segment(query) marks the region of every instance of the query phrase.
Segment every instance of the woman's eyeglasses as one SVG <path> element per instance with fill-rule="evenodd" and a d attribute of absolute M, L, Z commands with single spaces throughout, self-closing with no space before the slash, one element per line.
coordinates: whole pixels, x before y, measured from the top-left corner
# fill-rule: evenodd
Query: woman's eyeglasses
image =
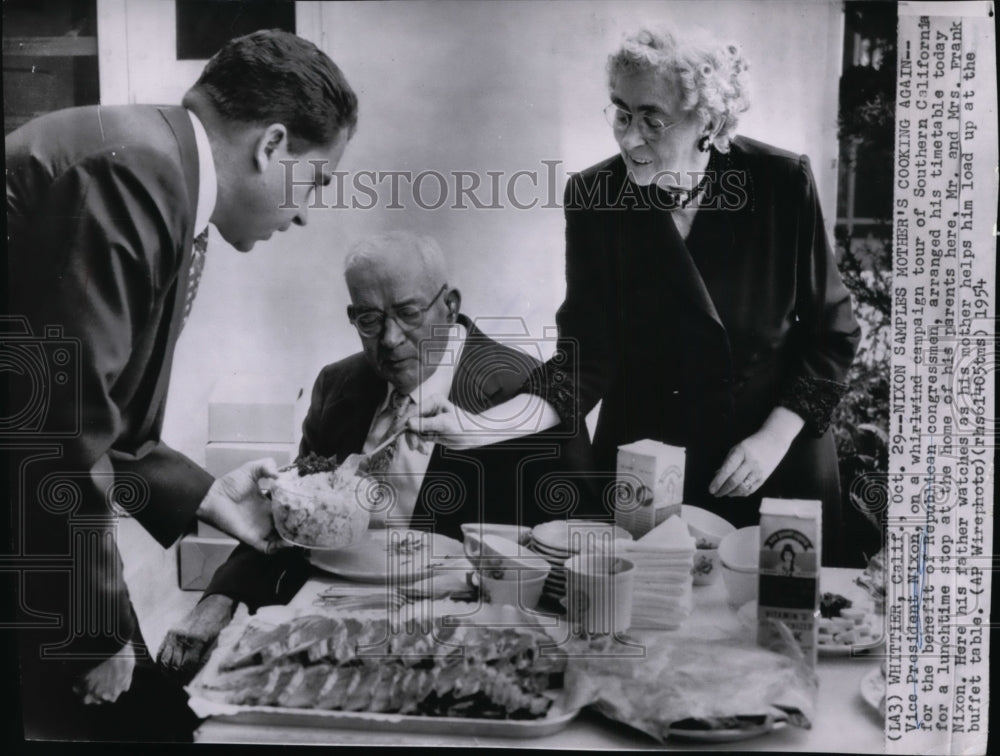
<path fill-rule="evenodd" d="M 423 307 L 419 305 L 411 303 L 391 308 L 390 312 L 374 309 L 368 309 L 358 312 L 353 305 L 348 307 L 348 318 L 362 336 L 371 337 L 380 335 L 388 318 L 392 317 L 397 323 L 403 332 L 410 332 L 423 325 L 427 314 L 448 287 L 445 283 L 428 305 Z"/>
<path fill-rule="evenodd" d="M 638 117 L 638 128 L 643 138 L 649 141 L 655 141 L 678 123 L 676 122 L 668 123 L 658 117 L 647 114 L 643 114 Z M 616 132 L 623 133 L 628 129 L 634 117 L 633 113 L 613 103 L 604 108 L 604 113 L 608 122 Z"/>

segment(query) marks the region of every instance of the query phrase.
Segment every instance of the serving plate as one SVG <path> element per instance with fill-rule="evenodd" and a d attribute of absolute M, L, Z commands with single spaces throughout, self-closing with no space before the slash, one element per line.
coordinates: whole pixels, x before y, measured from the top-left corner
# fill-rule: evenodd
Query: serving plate
<path fill-rule="evenodd" d="M 487 737 L 534 738 L 553 734 L 565 728 L 579 713 L 580 707 L 569 707 L 565 688 L 551 689 L 545 695 L 553 701 L 545 717 L 523 720 L 440 716 L 230 704 L 214 699 L 204 691 L 203 682 L 217 672 L 220 662 L 251 622 L 266 629 L 301 614 L 316 614 L 316 607 L 293 609 L 286 606 L 264 606 L 251 618 L 244 609 L 239 610 L 230 623 L 220 634 L 218 642 L 204 666 L 184 689 L 189 694 L 188 707 L 200 718 L 222 723 L 354 730 L 479 736 Z M 542 621 L 544 615 L 523 612 L 509 606 L 484 605 L 470 613 L 469 604 L 445 600 L 410 605 L 414 617 L 425 619 L 429 616 L 462 618 L 462 623 L 487 627 L 537 625 L 555 640 L 563 635 L 559 628 Z M 361 620 L 385 617 L 384 611 L 331 611 L 323 612 L 331 615 L 350 616 Z"/>
<path fill-rule="evenodd" d="M 713 743 L 732 742 L 754 738 L 785 727 L 787 723 L 783 720 L 777 720 L 768 716 L 763 723 L 742 728 L 707 730 L 689 729 L 670 726 L 667 731 L 670 737 L 695 742 Z"/>
<path fill-rule="evenodd" d="M 468 566 L 461 542 L 440 534 L 422 531 L 392 529 L 388 530 L 368 530 L 367 538 L 349 549 L 335 550 L 310 549 L 308 558 L 310 563 L 322 570 L 346 579 L 366 583 L 385 583 L 388 579 L 397 584 L 409 583 L 426 578 L 436 569 L 446 568 L 450 565 Z M 419 544 L 417 548 L 395 546 L 403 542 L 413 542 Z"/>
<path fill-rule="evenodd" d="M 885 702 L 886 684 L 880 668 L 877 668 L 867 673 L 862 679 L 860 685 L 860 690 L 863 700 L 881 716 L 885 716 Z"/>
<path fill-rule="evenodd" d="M 579 709 L 566 710 L 559 706 L 558 699 L 545 717 L 533 720 L 506 720 L 474 718 L 425 716 L 366 712 L 357 712 L 253 706 L 232 706 L 233 711 L 225 711 L 223 705 L 198 697 L 195 692 L 188 701 L 194 712 L 211 711 L 212 722 L 288 727 L 301 727 L 385 731 L 430 734 L 466 735 L 488 737 L 534 738 L 553 734 L 562 730 L 578 715 Z"/>
<path fill-rule="evenodd" d="M 821 656 L 835 657 L 857 655 L 880 647 L 885 641 L 885 636 L 879 627 L 880 636 L 873 636 L 871 640 L 850 645 L 840 644 L 817 644 L 817 652 Z M 757 622 L 757 600 L 752 600 L 741 606 L 737 611 L 737 617 L 742 625 L 755 633 Z"/>
<path fill-rule="evenodd" d="M 605 538 L 610 540 L 617 539 L 632 540 L 632 536 L 621 527 L 608 523 L 583 520 L 557 520 L 541 524 L 533 528 L 531 536 L 534 544 L 553 554 L 576 554 L 572 547 L 578 533 L 581 545 L 586 544 L 591 536 L 598 544 Z"/>

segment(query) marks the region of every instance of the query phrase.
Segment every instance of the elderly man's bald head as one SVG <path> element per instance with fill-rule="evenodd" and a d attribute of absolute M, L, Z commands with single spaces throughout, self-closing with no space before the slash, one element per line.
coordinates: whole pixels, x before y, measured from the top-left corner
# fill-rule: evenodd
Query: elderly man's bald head
<path fill-rule="evenodd" d="M 448 281 L 448 274 L 446 260 L 440 245 L 431 237 L 404 231 L 392 231 L 367 238 L 357 243 L 350 251 L 345 261 L 345 278 L 349 281 L 351 277 L 362 269 L 380 268 L 387 270 L 405 271 L 411 275 L 417 274 L 421 279 L 442 282 Z"/>
<path fill-rule="evenodd" d="M 446 264 L 441 248 L 433 239 L 408 232 L 392 232 L 368 238 L 353 247 L 345 262 L 345 277 L 352 303 L 348 314 L 358 327 L 365 353 L 378 374 L 402 391 L 409 392 L 434 372 L 441 358 L 442 348 L 447 341 L 447 330 L 441 328 L 453 324 L 458 316 L 461 300 L 459 290 L 448 287 Z"/>

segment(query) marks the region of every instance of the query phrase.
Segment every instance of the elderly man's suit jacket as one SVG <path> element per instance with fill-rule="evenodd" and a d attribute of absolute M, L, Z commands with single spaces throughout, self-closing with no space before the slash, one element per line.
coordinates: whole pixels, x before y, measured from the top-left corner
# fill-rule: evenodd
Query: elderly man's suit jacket
<path fill-rule="evenodd" d="M 530 526 L 561 517 L 598 515 L 594 495 L 588 487 L 589 447 L 585 433 L 569 433 L 561 428 L 459 452 L 435 444 L 409 526 L 461 539 L 460 524 L 467 522 L 513 523 Z M 345 458 L 348 454 L 361 452 L 374 416 L 388 391 L 388 383 L 377 376 L 361 352 L 324 368 L 315 382 L 310 407 L 304 424 L 300 452 Z M 483 334 L 465 316 L 459 316 L 469 333 L 455 370 L 449 399 L 460 408 L 480 413 L 517 395 L 526 378 L 538 363 L 523 352 L 501 344 Z M 300 586 L 306 571 L 297 554 L 282 554 L 269 559 L 242 545 L 217 572 L 206 594 L 221 593 L 240 599 L 252 607 L 286 601 Z M 564 497 L 568 485 L 578 492 L 576 497 Z"/>

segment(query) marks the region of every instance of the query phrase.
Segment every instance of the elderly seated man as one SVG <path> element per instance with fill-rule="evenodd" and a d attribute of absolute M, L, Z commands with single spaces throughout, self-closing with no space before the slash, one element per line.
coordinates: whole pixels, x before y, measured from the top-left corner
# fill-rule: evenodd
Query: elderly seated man
<path fill-rule="evenodd" d="M 404 443 L 397 444 L 384 475 L 395 491 L 390 511 L 372 514 L 372 527 L 389 525 L 425 529 L 460 539 L 462 522 L 495 522 L 530 526 L 559 517 L 596 515 L 597 499 L 586 486 L 590 444 L 584 428 L 572 433 L 561 427 L 524 436 L 523 422 L 537 421 L 529 406 L 521 407 L 520 417 L 499 418 L 497 425 L 483 423 L 491 408 L 504 403 L 508 410 L 537 361 L 522 350 L 501 344 L 485 335 L 460 310 L 460 290 L 449 286 L 442 249 L 430 238 L 396 232 L 366 240 L 352 249 L 345 263 L 345 277 L 351 301 L 347 314 L 360 335 L 362 351 L 323 368 L 315 383 L 299 449 L 302 456 L 311 452 L 341 460 L 351 453 L 366 453 L 377 447 L 401 415 L 410 414 Z M 166 638 L 160 656 L 162 665 L 185 676 L 195 669 L 240 600 L 254 612 L 260 605 L 287 603 L 307 578 L 309 566 L 297 549 L 266 556 L 241 545 L 217 571 L 201 602 Z M 544 488 L 566 474 L 580 494 L 572 511 L 562 511 L 545 504 Z M 448 437 L 418 435 L 422 417 L 439 417 L 452 415 L 435 426 L 451 428 Z M 459 411 L 469 420 L 465 428 L 455 417 Z M 514 432 L 504 435 L 504 424 Z"/>

